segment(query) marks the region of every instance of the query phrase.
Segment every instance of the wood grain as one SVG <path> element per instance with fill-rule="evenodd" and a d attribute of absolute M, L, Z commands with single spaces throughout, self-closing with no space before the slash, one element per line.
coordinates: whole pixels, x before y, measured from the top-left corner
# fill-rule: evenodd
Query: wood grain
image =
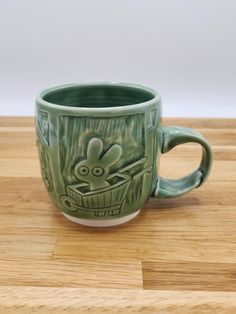
<path fill-rule="evenodd" d="M 36 258 L 43 259 L 52 256 L 52 251 L 56 244 L 57 237 L 53 236 L 49 236 L 47 235 L 38 237 L 37 235 L 33 235 L 25 234 L 26 235 L 13 234 L 9 235 L 1 234 L 0 237 L 0 245 L 1 251 L 0 258 L 23 257 L 24 259 L 28 259 Z"/>
<path fill-rule="evenodd" d="M 226 118 L 227 119 L 213 118 L 175 118 L 171 117 L 173 118 L 164 118 L 162 122 L 164 126 L 171 125 L 180 125 L 186 127 L 194 128 L 196 129 L 200 128 L 217 129 L 226 129 L 224 128 L 231 129 L 235 129 L 236 125 L 236 119 L 232 119 Z"/>
<path fill-rule="evenodd" d="M 20 258 L 10 258 L 0 259 L 0 285 L 28 286 L 63 287 L 80 287 L 103 288 L 142 289 L 142 270 L 140 261 L 131 262 L 116 262 L 108 260 L 106 262 L 94 261 L 54 261 L 50 259 L 42 259 L 39 254 L 37 258 L 34 253 L 31 258 L 30 263 L 27 255 L 24 250 Z"/>
<path fill-rule="evenodd" d="M 58 288 L 33 287 L 0 287 L 0 312 L 6 314 L 18 314 L 33 313 L 41 314 L 50 313 L 62 314 L 66 313 L 71 314 L 85 314 L 89 313 L 96 314 L 112 313 L 116 314 L 121 313 L 143 313 L 147 314 L 152 313 L 180 313 L 187 314 L 191 313 L 196 314 L 202 313 L 207 314 L 213 314 L 217 313 L 224 314 L 231 314 L 235 313 L 236 303 L 236 293 L 232 292 L 208 292 L 186 291 L 162 291 L 138 290 L 104 289 Z"/>
<path fill-rule="evenodd" d="M 128 224 L 110 229 L 87 228 L 66 220 L 50 199 L 41 180 L 35 142 L 34 119 L 29 117 L 0 117 L 0 313 L 138 313 L 236 313 L 236 127 L 236 119 L 164 119 L 164 125 L 181 125 L 195 128 L 204 134 L 212 145 L 215 159 L 209 181 L 202 187 L 178 199 L 158 200 L 150 199 L 139 216 Z M 200 147 L 192 143 L 178 147 L 161 157 L 160 175 L 176 178 L 185 174 L 197 167 L 201 154 Z"/>
<path fill-rule="evenodd" d="M 169 262 L 165 262 L 143 261 L 143 272 L 144 288 L 152 290 L 153 289 L 179 290 L 210 291 L 236 291 L 236 264 L 220 263 L 216 262 L 212 263 L 208 262 L 175 262 L 177 263 Z"/>
<path fill-rule="evenodd" d="M 206 215 L 207 207 L 200 208 L 195 207 L 190 209 L 182 209 L 177 207 L 160 211 L 157 210 L 154 212 L 147 207 L 138 218 L 128 225 L 108 231 L 95 231 L 88 236 L 89 230 L 86 229 L 80 233 L 72 235 L 59 236 L 53 256 L 54 259 L 74 260 L 89 259 L 137 260 L 170 261 L 180 261 L 211 262 L 234 263 L 236 259 L 236 243 L 235 222 L 234 218 L 236 207 L 223 211 L 224 207 L 213 209 L 212 207 Z M 211 221 L 208 226 L 206 223 L 207 218 Z M 88 244 L 91 250 L 85 249 Z M 224 222 L 224 228 L 221 226 Z"/>

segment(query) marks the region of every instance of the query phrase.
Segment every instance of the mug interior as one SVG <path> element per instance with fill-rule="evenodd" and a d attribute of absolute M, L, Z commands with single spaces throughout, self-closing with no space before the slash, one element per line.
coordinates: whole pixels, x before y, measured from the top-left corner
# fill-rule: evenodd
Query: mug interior
<path fill-rule="evenodd" d="M 42 97 L 42 99 L 50 103 L 71 107 L 81 107 L 94 108 L 109 107 L 124 106 L 133 105 L 145 102 L 153 99 L 156 95 L 150 91 L 144 89 L 140 87 L 110 84 L 104 85 L 82 85 L 66 86 L 49 91 L 46 92 Z"/>

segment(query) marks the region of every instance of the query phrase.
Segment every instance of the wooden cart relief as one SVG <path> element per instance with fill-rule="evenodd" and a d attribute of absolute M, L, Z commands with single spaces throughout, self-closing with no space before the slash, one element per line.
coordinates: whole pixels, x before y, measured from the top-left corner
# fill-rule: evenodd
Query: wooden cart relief
<path fill-rule="evenodd" d="M 134 177 L 141 176 L 146 172 L 144 165 L 147 158 L 143 158 L 128 165 L 119 170 L 115 173 L 110 174 L 110 167 L 118 161 L 122 155 L 122 149 L 120 145 L 116 144 L 112 145 L 107 151 L 103 152 L 103 143 L 101 139 L 97 138 L 93 138 L 88 142 L 87 153 L 87 158 L 77 163 L 74 169 L 75 175 L 82 182 L 78 184 L 70 185 L 66 187 L 67 195 L 63 195 L 61 198 L 62 203 L 68 210 L 73 211 L 84 210 L 93 211 L 94 216 L 114 216 L 120 214 L 121 207 L 131 181 Z"/>

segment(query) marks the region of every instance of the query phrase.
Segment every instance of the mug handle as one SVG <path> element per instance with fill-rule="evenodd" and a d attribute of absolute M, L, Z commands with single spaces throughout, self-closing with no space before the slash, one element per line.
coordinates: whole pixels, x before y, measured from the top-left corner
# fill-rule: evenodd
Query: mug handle
<path fill-rule="evenodd" d="M 175 180 L 159 177 L 157 177 L 156 185 L 153 192 L 151 196 L 155 198 L 169 198 L 178 197 L 187 193 L 203 184 L 203 183 L 207 178 L 209 174 L 211 168 L 212 162 L 213 157 L 211 148 L 209 144 L 205 138 L 201 134 L 196 131 L 192 129 L 178 126 L 171 126 L 167 127 L 162 127 L 162 144 L 161 153 L 166 153 L 176 146 L 182 144 L 186 143 L 191 142 L 199 143 L 202 147 L 202 157 L 200 165 L 195 171 L 188 175 L 179 179 Z"/>

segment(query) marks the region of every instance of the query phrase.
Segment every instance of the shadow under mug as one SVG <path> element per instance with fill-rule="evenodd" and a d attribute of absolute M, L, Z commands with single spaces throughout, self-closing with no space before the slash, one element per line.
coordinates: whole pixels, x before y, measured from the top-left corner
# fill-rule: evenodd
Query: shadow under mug
<path fill-rule="evenodd" d="M 122 83 L 89 83 L 87 84 L 72 84 L 51 88 L 41 92 L 36 101 L 36 125 L 37 141 L 42 177 L 49 193 L 55 203 L 66 217 L 75 222 L 89 226 L 102 227 L 118 225 L 126 222 L 135 217 L 150 197 L 159 198 L 167 198 L 178 197 L 198 187 L 207 179 L 212 163 L 212 154 L 210 146 L 204 137 L 195 130 L 179 126 L 161 127 L 161 102 L 160 95 L 152 89 L 138 85 Z M 176 146 L 188 142 L 199 143 L 202 147 L 202 158 L 198 169 L 186 176 L 177 180 L 164 179 L 158 175 L 159 169 L 160 155 L 167 152 Z"/>

